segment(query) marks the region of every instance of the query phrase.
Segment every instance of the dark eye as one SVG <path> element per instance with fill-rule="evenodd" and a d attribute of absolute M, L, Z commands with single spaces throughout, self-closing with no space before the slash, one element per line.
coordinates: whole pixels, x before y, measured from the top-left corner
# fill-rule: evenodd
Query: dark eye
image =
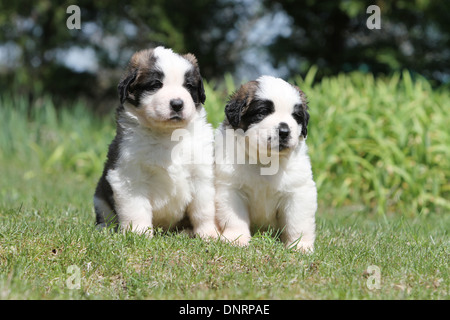
<path fill-rule="evenodd" d="M 264 117 L 274 112 L 274 106 L 272 101 L 268 100 L 253 100 L 250 104 L 250 105 L 247 111 L 247 114 L 252 115 L 256 115 L 259 117 Z"/>
<path fill-rule="evenodd" d="M 196 86 L 191 83 L 186 83 L 185 85 L 186 89 L 190 91 L 194 89 L 195 87 Z"/>
<path fill-rule="evenodd" d="M 264 100 L 254 99 L 250 104 L 248 108 L 242 116 L 241 120 L 244 125 L 244 130 L 253 124 L 260 122 L 269 115 L 275 111 L 273 102 L 269 100 Z"/>
<path fill-rule="evenodd" d="M 133 90 L 142 91 L 154 91 L 159 89 L 162 88 L 163 84 L 162 82 L 156 79 L 146 82 L 142 83 L 138 83 Z"/>
<path fill-rule="evenodd" d="M 303 123 L 304 117 L 304 112 L 301 104 L 296 104 L 294 107 L 294 112 L 292 114 L 293 118 L 295 119 L 298 124 Z"/>
<path fill-rule="evenodd" d="M 261 114 L 265 116 L 269 115 L 274 112 L 274 108 L 273 103 L 272 101 L 263 101 L 260 105 L 258 111 Z"/>
<path fill-rule="evenodd" d="M 155 90 L 159 89 L 163 87 L 163 83 L 162 82 L 158 80 L 155 80 L 147 84 L 147 89 L 150 90 Z"/>

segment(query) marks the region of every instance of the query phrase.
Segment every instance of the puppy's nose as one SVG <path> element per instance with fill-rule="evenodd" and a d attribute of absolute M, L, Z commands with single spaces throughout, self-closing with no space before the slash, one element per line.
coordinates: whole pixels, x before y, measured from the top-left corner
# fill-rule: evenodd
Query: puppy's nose
<path fill-rule="evenodd" d="M 182 110 L 183 108 L 183 104 L 184 104 L 182 99 L 174 99 L 170 100 L 170 105 L 173 111 L 178 112 Z"/>
<path fill-rule="evenodd" d="M 290 134 L 290 129 L 287 123 L 283 122 L 282 121 L 279 125 L 278 129 L 279 131 L 279 136 L 281 140 L 284 140 L 288 138 Z"/>

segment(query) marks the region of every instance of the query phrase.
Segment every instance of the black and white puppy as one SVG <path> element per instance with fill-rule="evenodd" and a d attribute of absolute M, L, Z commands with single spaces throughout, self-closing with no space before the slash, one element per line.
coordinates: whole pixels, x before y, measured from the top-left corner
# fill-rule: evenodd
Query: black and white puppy
<path fill-rule="evenodd" d="M 103 173 L 98 183 L 94 197 L 97 226 L 103 227 L 113 224 L 123 229 L 152 235 L 154 228 L 160 227 L 164 229 L 174 228 L 189 220 L 195 234 L 205 237 L 216 237 L 213 171 L 213 130 L 206 120 L 206 113 L 202 105 L 206 98 L 197 60 L 193 54 L 179 55 L 169 49 L 159 47 L 136 52 L 132 57 L 125 75 L 118 86 L 120 104 L 116 112 L 116 136 L 110 145 Z M 192 156 L 179 150 L 191 150 L 193 154 L 202 153 L 202 161 L 192 161 Z M 183 134 L 173 135 L 177 130 Z"/>
<path fill-rule="evenodd" d="M 286 246 L 292 246 L 304 252 L 313 250 L 315 235 L 315 214 L 317 207 L 317 193 L 305 142 L 309 117 L 306 97 L 300 89 L 278 78 L 264 76 L 243 85 L 231 97 L 225 108 L 226 118 L 216 132 L 215 168 L 216 180 L 216 218 L 224 238 L 240 245 L 246 245 L 250 240 L 252 231 L 262 228 L 270 228 L 281 231 L 281 238 Z M 274 162 L 276 165 L 274 170 L 263 173 L 262 169 L 268 169 Z"/>

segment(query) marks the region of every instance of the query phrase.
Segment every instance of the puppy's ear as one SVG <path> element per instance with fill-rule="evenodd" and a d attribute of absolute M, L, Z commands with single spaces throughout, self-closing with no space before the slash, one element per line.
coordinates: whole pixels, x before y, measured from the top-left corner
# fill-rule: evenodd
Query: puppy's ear
<path fill-rule="evenodd" d="M 256 92 L 258 88 L 258 81 L 250 81 L 240 87 L 236 92 L 232 94 L 225 108 L 225 113 L 229 123 L 233 128 L 237 128 L 241 126 L 241 119 L 247 110 L 250 103 L 254 98 Z"/>
<path fill-rule="evenodd" d="M 294 85 L 293 87 L 299 92 L 301 99 L 302 103 L 301 105 L 301 109 L 297 111 L 298 117 L 300 121 L 299 123 L 302 125 L 301 135 L 305 138 L 307 137 L 307 127 L 309 122 L 310 116 L 308 112 L 308 107 L 307 103 L 308 103 L 305 93 L 298 87 Z"/>
<path fill-rule="evenodd" d="M 206 96 L 204 87 L 203 82 L 201 75 L 200 75 L 198 87 L 198 93 L 199 99 L 202 104 L 204 104 L 206 100 Z"/>
<path fill-rule="evenodd" d="M 232 98 L 225 107 L 225 114 L 228 120 L 228 121 L 233 128 L 237 128 L 239 127 L 243 110 L 246 104 L 246 99 Z"/>
<path fill-rule="evenodd" d="M 137 70 L 133 70 L 133 71 L 120 81 L 119 86 L 118 84 L 118 89 L 120 101 L 121 105 L 122 104 L 128 99 L 134 101 L 135 98 L 133 94 L 129 91 L 130 87 L 130 86 L 135 80 L 137 76 Z"/>
<path fill-rule="evenodd" d="M 190 53 L 186 53 L 188 54 L 184 54 L 183 57 L 184 58 L 187 60 L 193 65 L 198 68 L 198 62 L 196 57 L 194 57 L 196 56 Z"/>
<path fill-rule="evenodd" d="M 305 104 L 305 108 L 303 110 L 303 115 L 304 113 L 302 124 L 302 128 L 301 132 L 302 136 L 306 139 L 307 135 L 307 127 L 310 117 L 310 116 L 307 110 L 307 106 Z"/>
<path fill-rule="evenodd" d="M 189 53 L 186 54 L 182 56 L 191 63 L 197 71 L 199 78 L 198 85 L 197 83 L 198 90 L 197 94 L 201 103 L 204 104 L 206 100 L 206 97 L 203 83 L 202 76 L 201 76 L 197 58 L 193 54 Z"/>

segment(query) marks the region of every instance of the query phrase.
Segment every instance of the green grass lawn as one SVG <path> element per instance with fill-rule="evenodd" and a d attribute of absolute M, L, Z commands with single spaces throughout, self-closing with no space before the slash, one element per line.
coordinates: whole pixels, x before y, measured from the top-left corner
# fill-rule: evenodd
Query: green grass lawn
<path fill-rule="evenodd" d="M 317 217 L 317 237 L 315 253 L 306 255 L 284 249 L 283 244 L 267 234 L 256 235 L 248 248 L 235 247 L 219 242 L 206 242 L 176 233 L 165 234 L 159 233 L 152 239 L 130 233 L 123 235 L 94 230 L 90 197 L 94 182 L 82 183 L 70 175 L 64 177 L 48 176 L 51 180 L 36 187 L 36 182 L 14 183 L 21 188 L 14 191 L 16 204 L 1 207 L 0 248 L 0 299 L 396 299 L 448 299 L 449 280 L 448 265 L 448 217 L 419 217 L 412 219 L 393 217 L 386 220 L 376 219 L 365 211 L 334 211 L 319 210 Z M 370 265 L 380 268 L 380 289 L 368 288 L 372 276 L 366 271 Z M 11 172 L 9 181 L 13 182 L 21 174 Z M 77 266 L 80 275 L 79 282 L 75 279 L 76 274 L 71 266 Z M 20 191 L 37 195 L 28 197 L 19 196 Z M 74 288 L 79 283 L 80 289 Z"/>
<path fill-rule="evenodd" d="M 325 79 L 319 84 L 311 86 L 314 70 L 305 78 L 296 81 L 309 97 L 311 115 L 308 142 L 319 198 L 315 252 L 307 255 L 285 249 L 280 241 L 268 233 L 256 234 L 249 247 L 241 248 L 220 242 L 206 242 L 183 234 L 158 232 L 152 240 L 133 234 L 101 232 L 95 230 L 92 197 L 97 180 L 100 176 L 108 145 L 114 134 L 113 118 L 98 119 L 85 110 L 81 103 L 57 113 L 49 98 L 30 105 L 19 97 L 0 96 L 0 288 L 0 299 L 449 299 L 449 239 L 450 147 L 448 91 L 433 91 L 424 80 L 410 81 L 409 73 L 375 81 L 370 75 L 354 74 Z M 226 94 L 235 87 L 228 77 L 225 89 L 213 88 L 213 84 L 206 85 L 209 120 L 215 125 L 221 121 Z M 372 266 L 379 270 L 379 282 L 374 281 L 375 275 L 367 270 Z"/>

